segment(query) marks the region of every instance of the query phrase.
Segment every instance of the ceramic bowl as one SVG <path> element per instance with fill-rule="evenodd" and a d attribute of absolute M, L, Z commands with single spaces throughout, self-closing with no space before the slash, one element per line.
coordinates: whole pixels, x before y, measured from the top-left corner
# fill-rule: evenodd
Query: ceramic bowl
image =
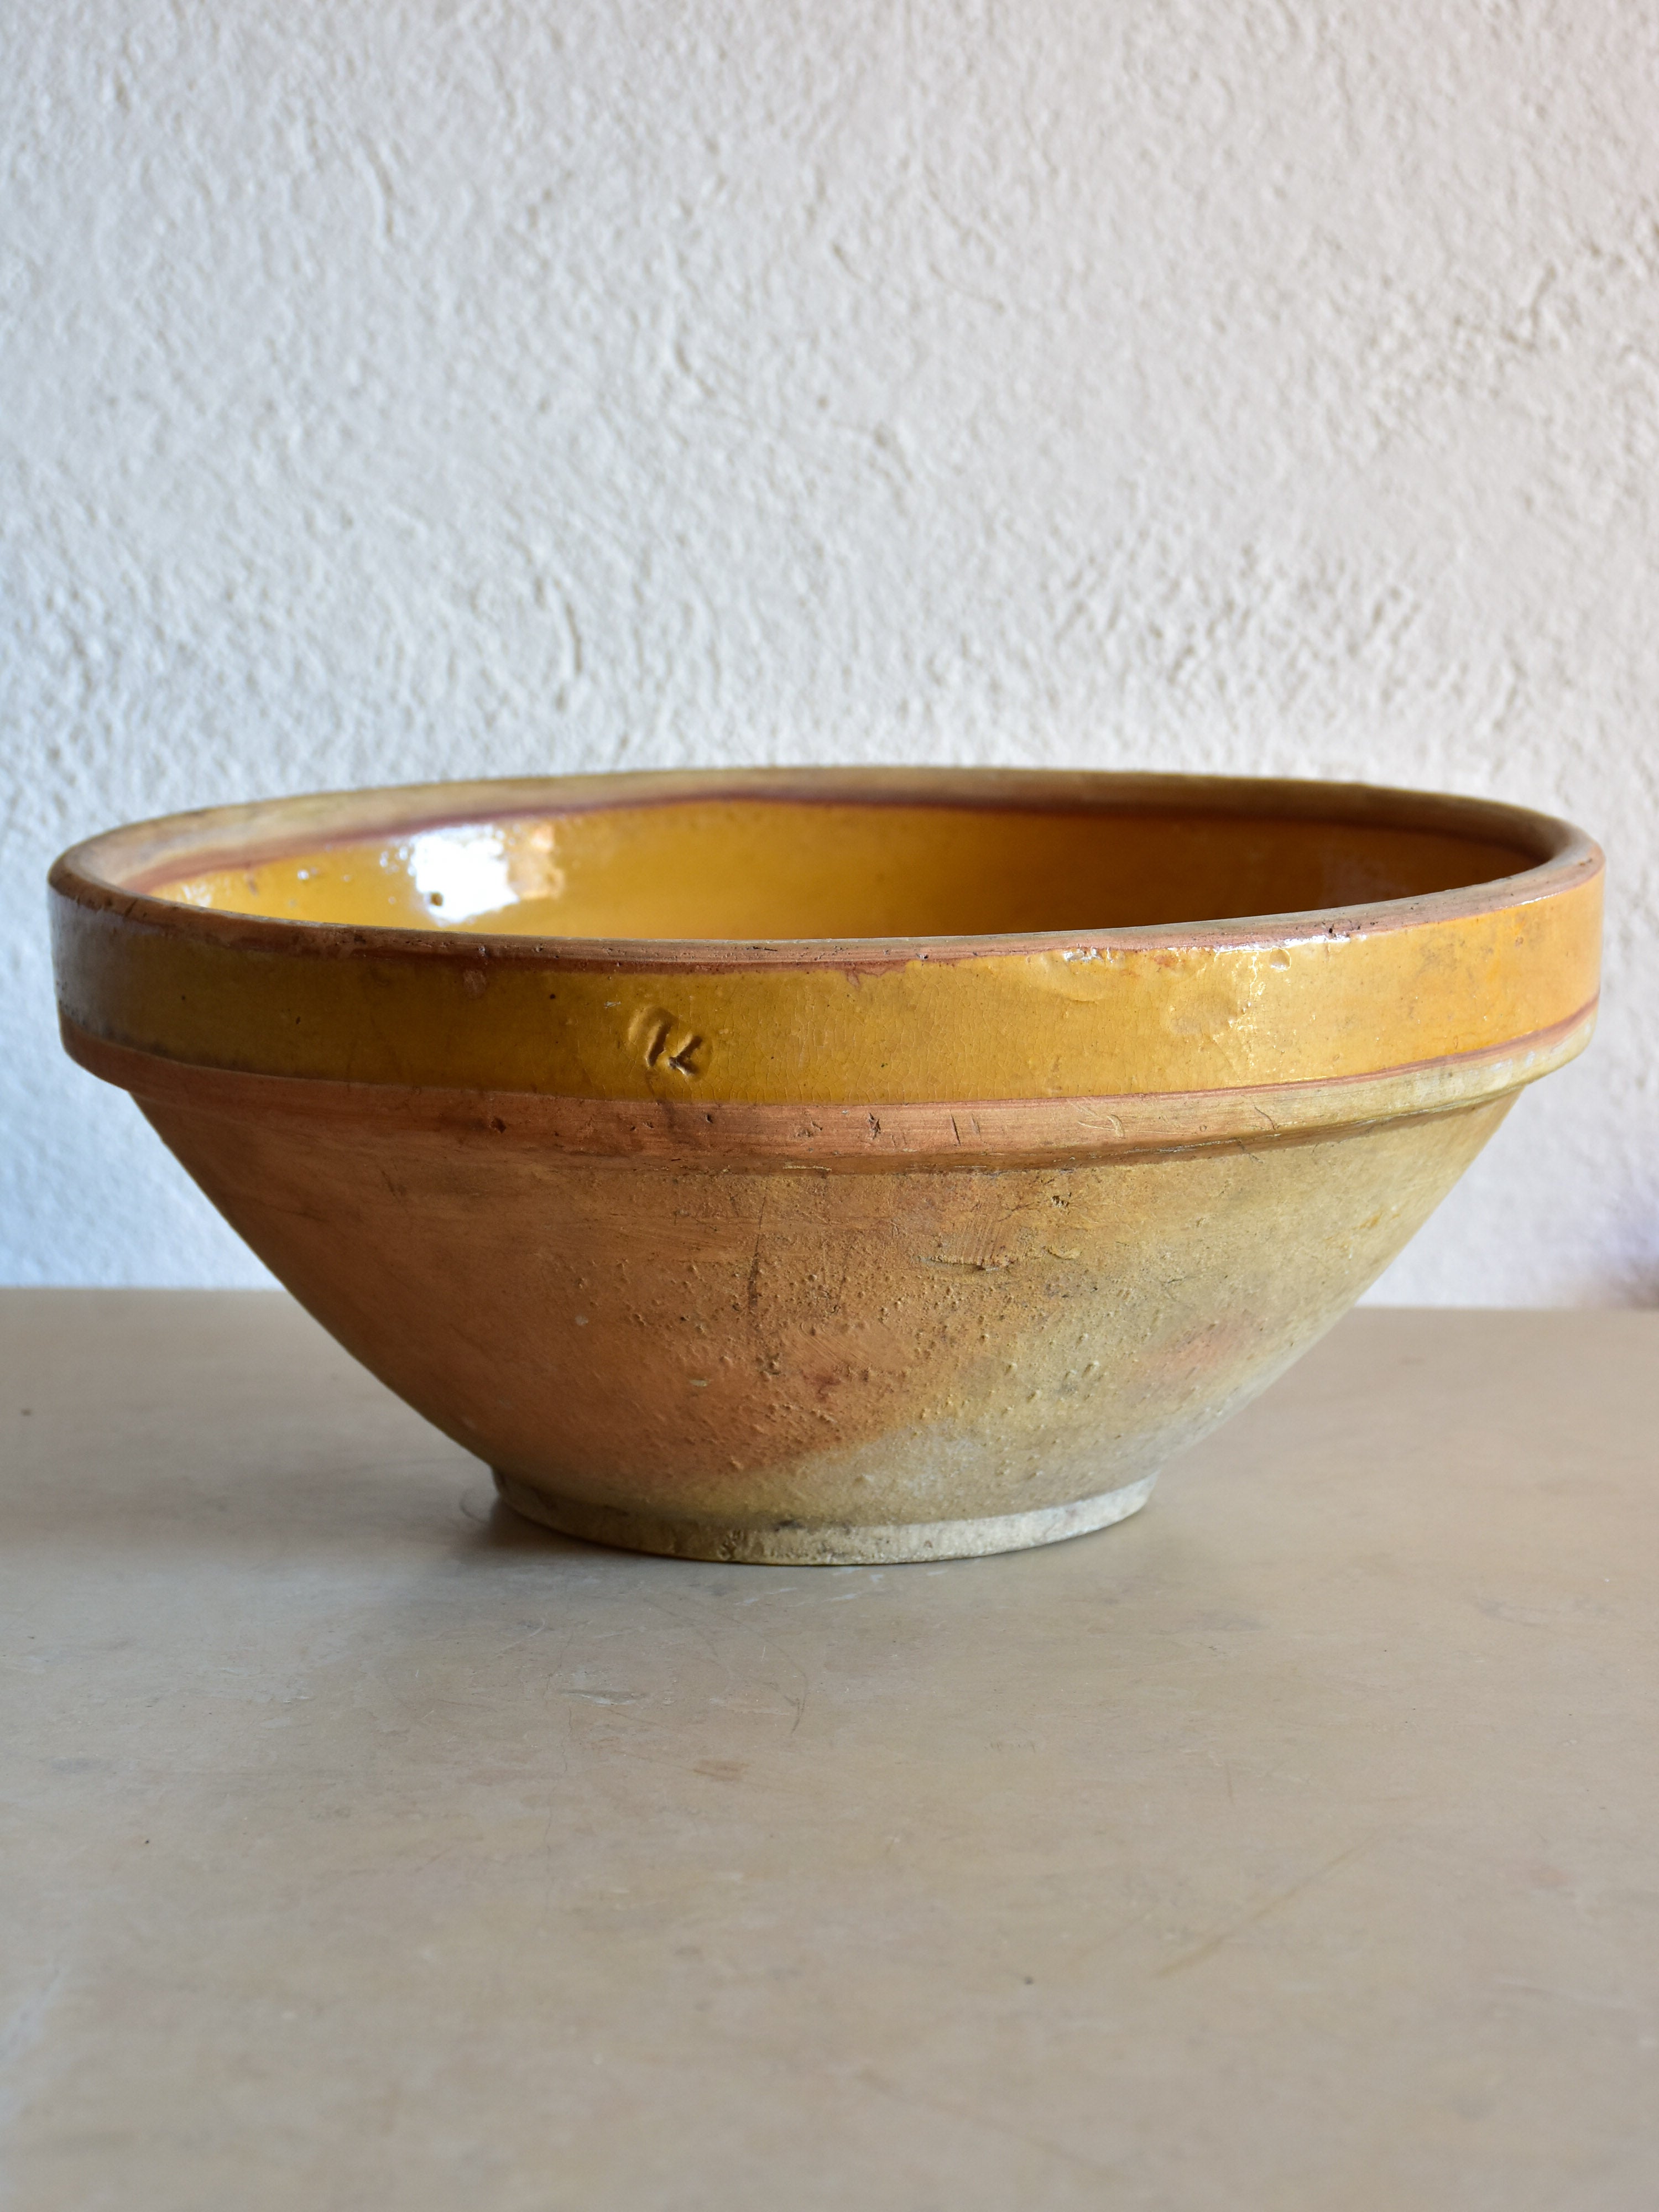
<path fill-rule="evenodd" d="M 1347 786 L 1137 775 L 899 769 L 579 777 L 371 791 L 215 810 L 114 830 L 66 854 L 52 872 L 62 1034 L 80 1064 L 127 1089 L 195 1180 L 276 1274 L 345 1347 L 449 1436 L 489 1461 L 511 1504 L 561 1530 L 634 1548 L 711 1558 L 829 1563 L 947 1557 L 1018 1547 L 1097 1528 L 1139 1508 L 1162 1464 L 1255 1394 L 1340 1315 L 1406 1242 L 1496 1128 L 1519 1088 L 1583 1048 L 1597 988 L 1601 854 L 1571 827 L 1506 806 Z"/>

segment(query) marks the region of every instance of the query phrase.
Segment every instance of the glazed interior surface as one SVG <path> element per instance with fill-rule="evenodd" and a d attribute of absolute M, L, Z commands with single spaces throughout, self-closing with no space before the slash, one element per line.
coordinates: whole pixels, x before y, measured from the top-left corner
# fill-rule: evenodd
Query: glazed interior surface
<path fill-rule="evenodd" d="M 149 894 L 225 912 L 319 923 L 578 938 L 757 940 L 976 936 L 1127 928 L 1304 912 L 1414 896 L 1493 881 L 1535 865 L 1537 855 L 1498 842 L 1398 824 L 1206 813 L 734 798 L 654 801 L 474 819 L 216 862 L 143 883 Z"/>

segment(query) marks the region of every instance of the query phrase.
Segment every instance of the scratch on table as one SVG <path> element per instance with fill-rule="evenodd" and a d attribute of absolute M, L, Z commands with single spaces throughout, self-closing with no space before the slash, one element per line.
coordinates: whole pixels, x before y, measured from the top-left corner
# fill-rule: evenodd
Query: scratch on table
<path fill-rule="evenodd" d="M 1635 2000 L 1595 1993 L 1577 1991 L 1502 1976 L 1493 1978 L 1492 1986 L 1598 2010 L 1645 2014 L 1650 2008 Z"/>
<path fill-rule="evenodd" d="M 1266 1901 L 1251 1912 L 1158 1970 L 1152 1978 L 1164 1978 L 1205 1960 L 1240 1934 L 1255 1925 L 1315 1885 L 1368 1847 L 1368 1838 L 1350 1846 Z"/>
<path fill-rule="evenodd" d="M 910 2109 L 929 2111 L 961 2124 L 977 2126 L 1103 2179 L 1115 2177 L 1120 2170 L 1036 2134 L 1028 2129 L 977 2108 L 965 2107 L 933 2097 L 923 2096 L 881 2077 L 870 2069 L 860 2069 L 854 2078 L 866 2086 Z"/>
<path fill-rule="evenodd" d="M 0 2125 L 9 2125 L 21 2108 L 21 2090 L 12 2078 L 21 2062 L 41 2042 L 47 2021 L 67 1976 L 67 1968 L 60 1964 L 40 1987 L 25 1997 L 0 2027 Z"/>
<path fill-rule="evenodd" d="M 799 1729 L 808 1698 L 810 1689 L 810 1680 L 805 1668 L 799 1661 L 792 1658 L 792 1662 L 800 1679 L 800 1691 L 798 1698 L 793 1696 L 782 1685 L 778 1685 L 784 1699 L 794 1708 L 794 1719 L 788 1733 L 792 1737 Z"/>

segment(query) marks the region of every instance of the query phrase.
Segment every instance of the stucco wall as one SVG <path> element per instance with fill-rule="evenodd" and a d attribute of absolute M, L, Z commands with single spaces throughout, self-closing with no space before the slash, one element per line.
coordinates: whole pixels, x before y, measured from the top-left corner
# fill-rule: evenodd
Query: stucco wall
<path fill-rule="evenodd" d="M 40 879 L 69 839 L 135 814 L 279 790 L 537 767 L 878 758 L 1177 766 L 1373 778 L 1504 796 L 1571 815 L 1604 836 L 1614 880 L 1604 1030 L 1589 1058 L 1523 1101 L 1486 1158 L 1382 1287 L 1387 1297 L 1497 1304 L 1651 1299 L 1659 1290 L 1659 15 L 1630 4 L 1023 0 L 1023 5 L 666 3 L 9 0 L 1 82 L 0 681 L 3 682 L 3 1256 L 11 1279 L 234 1283 L 258 1276 L 122 1099 L 61 1060 L 51 1024 Z"/>

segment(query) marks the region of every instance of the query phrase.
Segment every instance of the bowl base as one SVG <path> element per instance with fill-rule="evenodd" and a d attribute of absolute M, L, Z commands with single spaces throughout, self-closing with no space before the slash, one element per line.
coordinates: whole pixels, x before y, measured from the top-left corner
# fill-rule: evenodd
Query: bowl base
<path fill-rule="evenodd" d="M 829 1566 L 891 1564 L 975 1557 L 1035 1547 L 1093 1532 L 1133 1515 L 1146 1503 L 1158 1476 L 1063 1504 L 1018 1513 L 933 1522 L 745 1527 L 638 1515 L 551 1493 L 495 1469 L 495 1479 L 501 1498 L 513 1510 L 562 1533 L 611 1547 L 668 1556 L 729 1562 Z"/>

